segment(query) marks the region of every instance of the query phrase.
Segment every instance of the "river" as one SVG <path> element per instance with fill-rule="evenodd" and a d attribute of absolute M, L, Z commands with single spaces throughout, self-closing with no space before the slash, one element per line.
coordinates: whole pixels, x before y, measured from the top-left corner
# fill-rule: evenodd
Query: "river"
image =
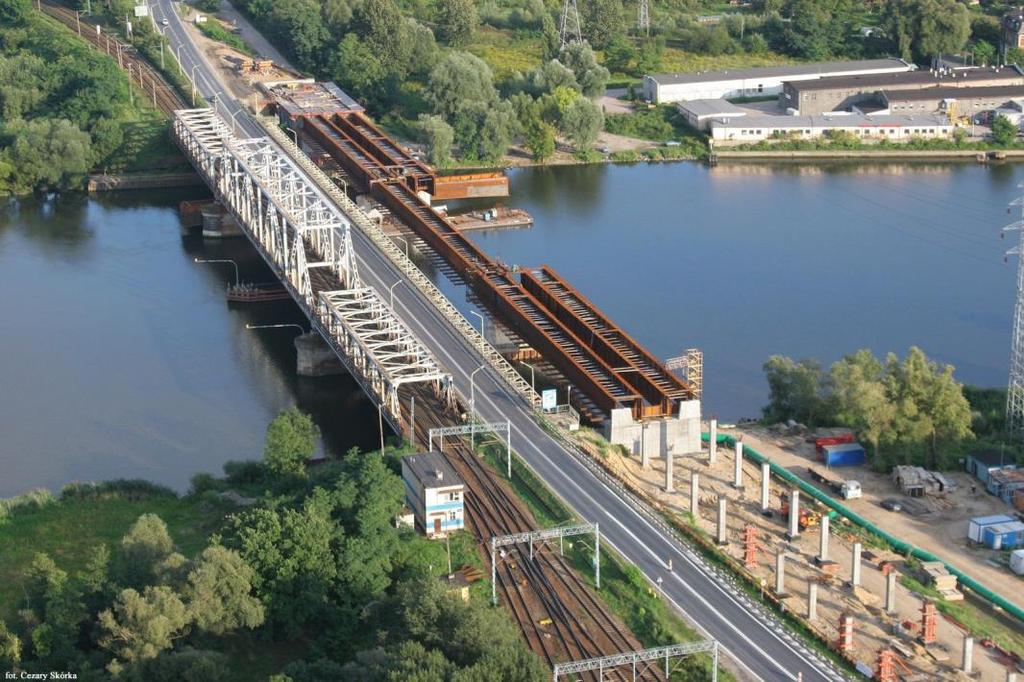
<path fill-rule="evenodd" d="M 473 233 L 483 249 L 511 264 L 553 266 L 661 358 L 695 345 L 705 353 L 705 412 L 726 419 L 756 415 L 766 395 L 760 364 L 772 353 L 816 357 L 826 363 L 860 347 L 903 353 L 915 343 L 941 362 L 953 363 L 961 380 L 988 387 L 1005 384 L 1016 264 L 1001 257 L 1013 243 L 998 238 L 1024 167 L 924 164 L 799 166 L 724 165 L 713 168 L 684 163 L 520 169 L 511 171 L 513 194 L 506 204 L 525 208 L 537 219 L 534 228 Z M 68 481 L 138 476 L 183 489 L 196 471 L 218 471 L 225 460 L 259 457 L 265 425 L 277 411 L 292 403 L 313 414 L 324 433 L 324 449 L 339 454 L 353 446 L 373 447 L 378 438 L 375 412 L 349 377 L 296 378 L 291 330 L 248 330 L 245 325 L 302 321 L 290 302 L 233 307 L 225 303 L 224 286 L 235 277 L 231 265 L 195 263 L 194 258 L 237 260 L 243 280 L 265 281 L 270 275 L 246 242 L 180 238 L 175 207 L 197 190 L 23 199 L 0 210 L 0 494 L 1 498 L 38 485 L 57 489 Z M 443 283 L 462 310 L 475 309 L 455 288 Z"/>

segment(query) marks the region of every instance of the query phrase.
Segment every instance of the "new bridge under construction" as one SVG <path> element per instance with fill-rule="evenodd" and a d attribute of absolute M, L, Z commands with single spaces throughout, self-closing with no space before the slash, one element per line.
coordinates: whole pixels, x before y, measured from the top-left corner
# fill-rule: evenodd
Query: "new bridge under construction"
<path fill-rule="evenodd" d="M 494 317 L 554 367 L 575 388 L 576 406 L 589 423 L 602 428 L 609 440 L 644 456 L 664 456 L 666 451 L 689 452 L 699 450 L 700 359 L 683 365 L 684 378 L 674 373 L 548 265 L 535 268 L 513 268 L 488 256 L 430 204 L 433 200 L 487 196 L 508 186 L 506 177 L 497 173 L 481 173 L 465 176 L 441 176 L 384 133 L 365 116 L 361 107 L 332 84 L 297 82 L 267 88 L 268 106 L 316 163 L 344 178 L 346 190 L 368 194 L 422 240 L 455 274 Z"/>

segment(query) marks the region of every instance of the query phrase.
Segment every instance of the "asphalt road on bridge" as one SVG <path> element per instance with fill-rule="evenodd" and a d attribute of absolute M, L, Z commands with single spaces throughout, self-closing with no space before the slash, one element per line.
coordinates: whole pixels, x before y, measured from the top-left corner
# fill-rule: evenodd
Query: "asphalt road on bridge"
<path fill-rule="evenodd" d="M 511 421 L 513 449 L 563 501 L 585 520 L 599 523 L 603 541 L 640 569 L 647 579 L 706 636 L 718 640 L 722 649 L 751 679 L 821 681 L 843 679 L 833 668 L 793 637 L 774 617 L 751 607 L 751 602 L 721 576 L 707 568 L 697 555 L 630 502 L 627 495 L 581 462 L 538 425 L 529 406 L 509 388 L 488 365 L 475 376 L 476 410 L 484 421 Z M 411 285 L 394 288 L 395 312 L 434 354 L 440 365 L 452 374 L 456 390 L 464 397 L 470 395 L 470 374 L 485 364 L 475 347 L 453 328 L 422 294 Z M 227 119 L 231 118 L 240 137 L 263 136 L 263 131 L 228 91 L 194 44 L 169 0 L 157 0 L 153 6 L 153 15 L 181 60 L 185 71 L 195 78 L 197 90 L 209 101 L 216 97 L 218 111 Z M 359 229 L 351 230 L 361 278 L 387 299 L 389 287 L 404 277 Z M 672 560 L 673 570 L 668 570 L 668 559 Z"/>

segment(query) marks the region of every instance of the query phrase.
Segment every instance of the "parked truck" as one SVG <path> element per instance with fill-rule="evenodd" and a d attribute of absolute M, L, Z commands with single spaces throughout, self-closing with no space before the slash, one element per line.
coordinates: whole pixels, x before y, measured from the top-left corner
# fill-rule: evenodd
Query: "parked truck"
<path fill-rule="evenodd" d="M 844 480 L 835 478 L 826 473 L 823 473 L 813 468 L 809 468 L 810 475 L 813 480 L 827 486 L 832 493 L 844 499 L 857 499 L 862 497 L 862 489 L 860 483 L 855 480 Z"/>

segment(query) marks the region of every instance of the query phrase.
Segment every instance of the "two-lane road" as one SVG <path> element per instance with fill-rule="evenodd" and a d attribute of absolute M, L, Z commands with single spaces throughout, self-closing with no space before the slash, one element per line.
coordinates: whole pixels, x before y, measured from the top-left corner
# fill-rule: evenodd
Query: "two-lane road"
<path fill-rule="evenodd" d="M 488 367 L 477 375 L 475 386 L 477 410 L 485 421 L 511 420 L 513 447 L 542 480 L 585 520 L 599 522 L 605 541 L 642 571 L 646 578 L 663 592 L 664 597 L 684 613 L 706 636 L 717 639 L 727 654 L 754 679 L 823 681 L 841 679 L 834 669 L 800 644 L 773 617 L 761 613 L 726 579 L 707 568 L 697 556 L 647 514 L 637 510 L 624 493 L 578 460 L 537 423 L 529 406 L 509 389 L 502 379 Z M 453 377 L 456 389 L 463 396 L 470 394 L 470 373 L 485 364 L 476 349 L 444 319 L 429 301 L 413 286 L 394 289 L 395 311 Z M 235 116 L 238 136 L 262 136 L 262 131 L 218 80 L 215 72 L 192 42 L 169 0 L 157 0 L 152 11 L 169 38 L 187 73 L 195 74 L 196 88 L 208 101 L 216 97 L 221 115 Z M 375 248 L 370 239 L 357 228 L 351 231 L 362 278 L 387 298 L 390 285 L 403 278 L 399 270 Z M 668 571 L 667 562 L 671 557 L 674 570 Z"/>

